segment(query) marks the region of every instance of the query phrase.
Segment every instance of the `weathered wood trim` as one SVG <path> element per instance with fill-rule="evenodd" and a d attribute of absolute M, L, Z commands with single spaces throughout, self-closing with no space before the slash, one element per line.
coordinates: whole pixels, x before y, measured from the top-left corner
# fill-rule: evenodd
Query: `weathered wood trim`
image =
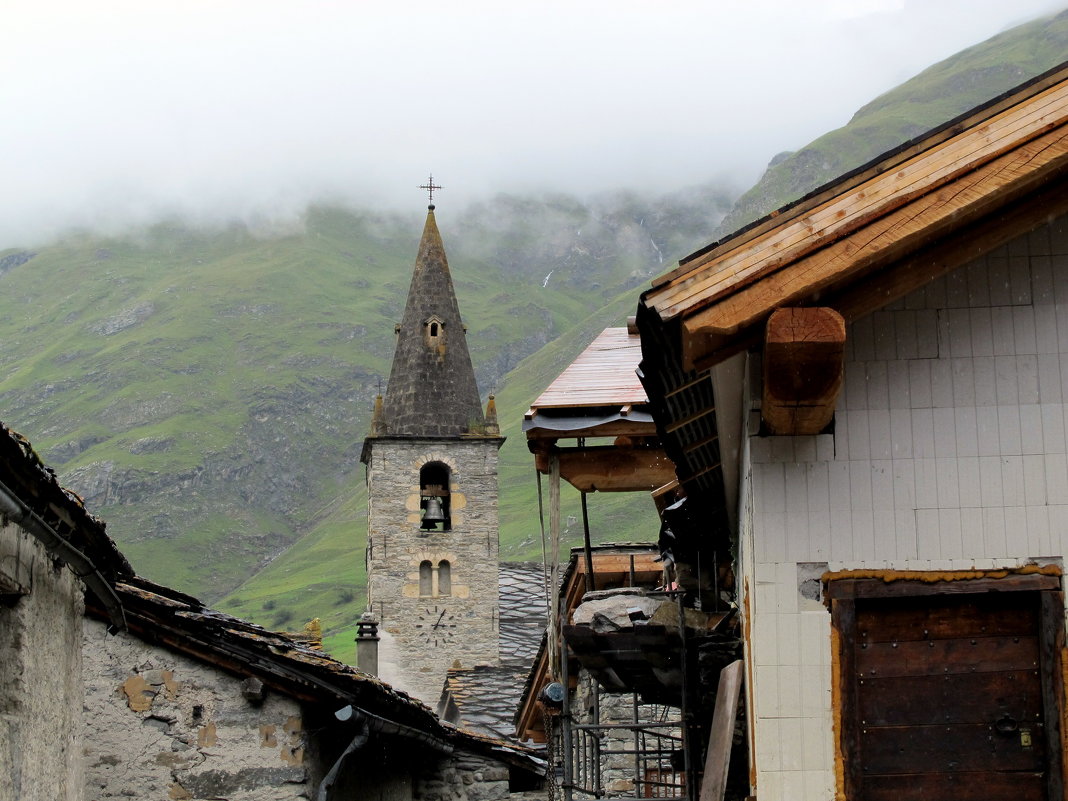
<path fill-rule="evenodd" d="M 683 366 L 690 370 L 704 365 L 709 352 L 723 349 L 724 344 L 760 321 L 775 307 L 801 303 L 815 293 L 827 292 L 909 257 L 928 244 L 997 211 L 1029 192 L 1040 190 L 1043 183 L 1058 179 L 1068 165 L 1068 131 L 1062 126 L 960 178 L 951 188 L 920 197 L 865 225 L 863 229 L 812 252 L 785 266 L 693 310 L 682 321 Z"/>
<path fill-rule="evenodd" d="M 831 678 L 832 684 L 832 709 L 837 737 L 835 757 L 838 786 L 837 799 L 855 798 L 860 786 L 861 773 L 859 720 L 857 712 L 858 706 L 856 681 L 855 646 L 856 618 L 855 601 L 851 599 L 836 599 L 831 602 L 832 645 L 836 647 L 831 659 L 836 667 Z"/>
<path fill-rule="evenodd" d="M 699 801 L 722 801 L 725 792 L 739 698 L 743 680 L 743 660 L 736 660 L 722 669 L 720 673 L 714 710 L 702 781 L 700 789 Z"/>
<path fill-rule="evenodd" d="M 1061 578 L 1057 575 L 1029 574 L 1009 574 L 999 578 L 972 577 L 939 581 L 926 581 L 910 579 L 886 580 L 878 578 L 835 579 L 827 582 L 825 596 L 831 600 L 846 599 L 878 599 L 933 595 L 1052 590 L 1060 590 Z"/>
<path fill-rule="evenodd" d="M 843 191 L 799 218 L 781 223 L 762 235 L 715 258 L 706 257 L 695 261 L 685 275 L 648 296 L 646 302 L 665 320 L 707 305 L 821 249 L 923 197 L 954 194 L 937 191 L 969 172 L 981 170 L 988 164 L 1023 148 L 1037 137 L 1065 123 L 1068 113 L 1068 85 L 1058 85 L 1020 105 L 1007 109 L 977 128 L 969 129 L 921 153 L 894 169 L 880 172 L 861 185 Z"/>
<path fill-rule="evenodd" d="M 558 459 L 560 476 L 581 492 L 607 491 L 611 492 L 652 491 L 675 479 L 675 466 L 661 447 L 642 447 L 632 448 L 612 446 L 594 446 L 585 448 L 559 449 L 553 452 Z M 551 466 L 552 459 L 536 459 L 536 465 L 540 472 L 547 472 L 546 468 Z"/>
<path fill-rule="evenodd" d="M 1047 778 L 1048 798 L 1059 801 L 1065 798 L 1063 781 L 1065 745 L 1063 741 L 1064 732 L 1065 692 L 1062 660 L 1065 644 L 1065 616 L 1064 593 L 1058 589 L 1039 592 L 1041 606 L 1039 630 L 1041 687 L 1043 695 L 1047 760 Z"/>

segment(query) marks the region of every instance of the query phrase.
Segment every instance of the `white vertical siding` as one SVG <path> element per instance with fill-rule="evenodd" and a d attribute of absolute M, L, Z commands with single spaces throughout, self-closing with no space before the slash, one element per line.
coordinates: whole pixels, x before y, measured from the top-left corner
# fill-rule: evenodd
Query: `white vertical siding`
<path fill-rule="evenodd" d="M 751 618 L 751 640 L 747 655 L 751 669 L 758 795 L 787 801 L 828 801 L 834 797 L 830 617 L 822 605 L 798 594 L 798 564 L 826 562 L 831 570 L 866 568 L 927 570 L 986 569 L 1024 564 L 1033 559 L 1060 558 L 1068 549 L 1068 406 L 1068 221 L 1061 219 L 966 266 L 849 327 L 847 334 L 845 384 L 836 412 L 834 433 L 813 437 L 750 437 L 742 497 L 748 504 L 741 533 L 742 567 Z"/>

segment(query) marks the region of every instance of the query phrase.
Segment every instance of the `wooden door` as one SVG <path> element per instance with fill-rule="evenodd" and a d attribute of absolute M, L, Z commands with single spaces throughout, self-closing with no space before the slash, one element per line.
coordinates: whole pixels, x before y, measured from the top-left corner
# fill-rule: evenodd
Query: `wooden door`
<path fill-rule="evenodd" d="M 841 634 L 842 728 L 847 797 L 859 801 L 969 801 L 1060 801 L 1059 643 L 1063 642 L 1064 609 L 1060 591 L 1016 591 L 913 595 L 869 598 L 859 597 L 836 601 L 836 623 Z"/>

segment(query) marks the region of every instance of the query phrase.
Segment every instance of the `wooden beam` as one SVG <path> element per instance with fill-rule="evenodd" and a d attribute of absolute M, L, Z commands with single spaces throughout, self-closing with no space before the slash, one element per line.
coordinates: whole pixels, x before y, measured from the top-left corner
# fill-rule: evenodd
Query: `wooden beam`
<path fill-rule="evenodd" d="M 743 660 L 736 660 L 722 669 L 720 673 L 714 711 L 706 757 L 703 778 L 700 790 L 699 801 L 720 801 L 724 798 L 739 698 L 743 676 Z"/>
<path fill-rule="evenodd" d="M 559 451 L 560 475 L 576 488 L 584 492 L 604 491 L 609 492 L 651 491 L 675 478 L 674 464 L 661 448 L 643 448 L 629 449 L 608 446 Z"/>
<path fill-rule="evenodd" d="M 843 382 L 844 368 L 845 322 L 838 312 L 827 307 L 779 308 L 769 317 L 766 329 L 763 366 L 763 391 L 762 412 L 765 423 L 772 433 L 783 435 L 809 435 L 819 433 L 830 423 Z"/>
<path fill-rule="evenodd" d="M 1042 136 L 957 179 L 950 187 L 921 196 L 877 219 L 869 220 L 863 228 L 795 261 L 787 268 L 775 271 L 708 306 L 687 317 L 683 323 L 683 337 L 698 340 L 709 335 L 729 336 L 763 318 L 771 309 L 784 306 L 845 281 L 865 271 L 897 261 L 958 228 L 995 211 L 1029 191 L 1037 191 L 1043 183 L 1057 177 L 1068 165 L 1068 128 L 1062 127 Z M 692 368 L 699 352 L 691 351 L 684 367 Z"/>
<path fill-rule="evenodd" d="M 714 258 L 705 257 L 694 262 L 688 272 L 646 300 L 664 320 L 698 309 L 820 249 L 917 198 L 932 194 L 968 173 L 1017 150 L 1026 143 L 1068 121 L 1068 82 L 1054 87 L 984 122 L 926 150 L 904 163 L 879 173 L 857 187 L 843 191 L 808 213 L 768 230 L 763 236 Z"/>

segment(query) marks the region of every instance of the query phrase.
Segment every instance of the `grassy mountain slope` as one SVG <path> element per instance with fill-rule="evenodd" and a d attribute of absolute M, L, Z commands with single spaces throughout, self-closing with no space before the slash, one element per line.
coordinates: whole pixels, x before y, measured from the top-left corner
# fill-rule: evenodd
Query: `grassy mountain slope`
<path fill-rule="evenodd" d="M 335 554 L 335 539 L 359 514 L 363 479 L 358 457 L 374 396 L 384 385 L 423 219 L 319 206 L 288 231 L 253 232 L 242 226 L 202 231 L 172 221 L 122 237 L 103 238 L 82 232 L 38 251 L 0 251 L 0 417 L 32 439 L 48 463 L 102 516 L 139 573 L 216 602 L 266 565 L 295 572 L 301 556 L 286 549 L 306 534 L 308 551 Z M 504 198 L 465 210 L 438 212 L 483 391 L 495 389 L 504 373 L 598 308 L 663 269 L 661 250 L 693 248 L 729 205 L 731 197 L 711 186 L 674 198 L 603 197 L 586 203 L 569 198 Z M 354 556 L 336 581 L 289 580 L 309 600 L 322 584 L 322 600 L 303 604 L 318 609 L 359 588 L 362 544 L 344 546 Z M 289 586 L 284 579 L 264 597 L 254 619 L 286 626 L 283 598 Z"/>
<path fill-rule="evenodd" d="M 366 582 L 363 555 L 366 538 L 366 498 L 361 467 L 352 478 L 354 491 L 335 502 L 313 528 L 284 553 L 218 603 L 225 610 L 276 628 L 294 627 L 314 617 L 320 617 L 326 648 L 341 659 L 352 659 L 356 619 L 362 611 Z M 503 379 L 497 401 L 505 443 L 501 452 L 500 481 L 501 558 L 507 561 L 542 560 L 541 532 L 537 516 L 537 486 L 532 459 L 521 430 L 522 416 L 532 400 L 607 325 L 622 325 L 634 308 L 634 293 L 629 290 L 523 361 Z M 589 499 L 591 534 L 595 541 L 646 539 L 656 536 L 659 523 L 649 497 L 643 494 L 595 493 Z M 574 518 L 564 538 L 564 548 L 582 544 L 580 495 L 565 483 L 562 490 L 562 518 Z"/>
<path fill-rule="evenodd" d="M 906 82 L 880 96 L 857 111 L 847 125 L 823 135 L 796 152 L 776 155 L 758 183 L 744 194 L 720 225 L 716 235 L 725 235 L 801 197 L 830 180 L 1016 86 L 1068 59 L 1068 10 L 1051 17 L 1039 19 L 1011 29 L 937 63 Z"/>

